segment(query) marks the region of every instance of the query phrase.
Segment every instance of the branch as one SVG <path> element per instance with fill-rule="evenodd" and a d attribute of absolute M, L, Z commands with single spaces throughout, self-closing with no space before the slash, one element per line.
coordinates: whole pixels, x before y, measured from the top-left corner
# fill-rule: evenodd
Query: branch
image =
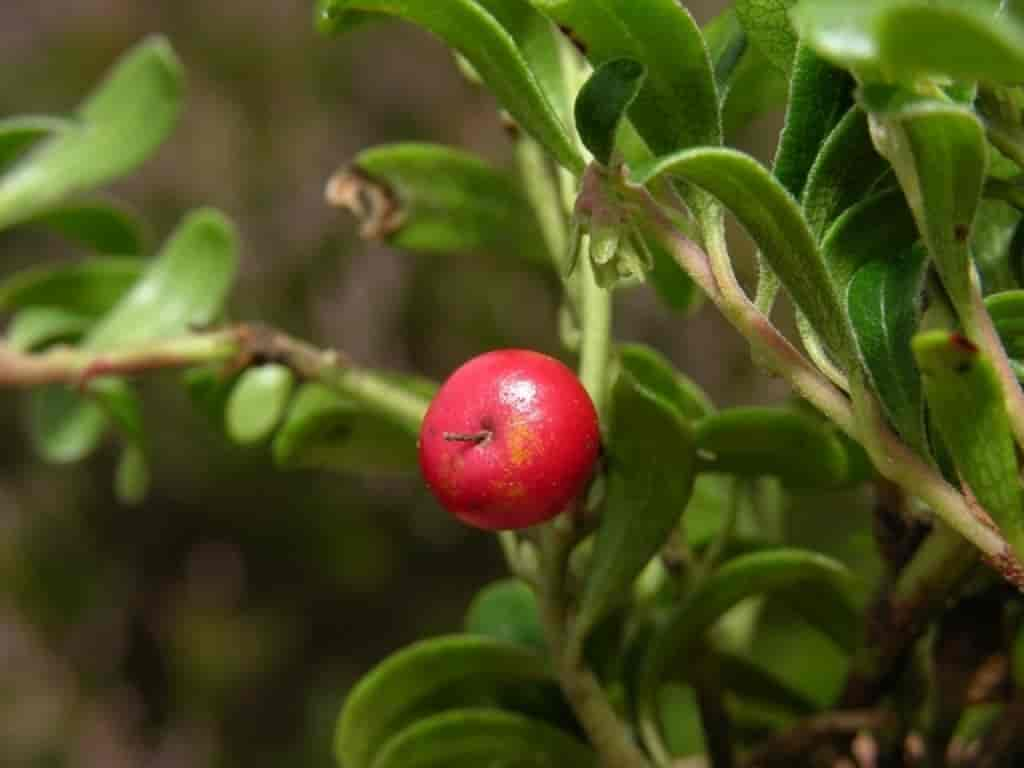
<path fill-rule="evenodd" d="M 1024 590 L 1024 569 L 987 515 L 948 483 L 935 468 L 925 462 L 893 433 L 862 376 L 850 374 L 853 402 L 804 357 L 745 295 L 725 268 L 727 257 L 724 241 L 713 230 L 708 238 L 708 247 L 714 251 L 710 258 L 695 244 L 678 231 L 653 197 L 641 190 L 637 197 L 650 219 L 654 231 L 679 264 L 705 290 L 723 314 L 750 343 L 754 356 L 787 381 L 800 394 L 847 434 L 862 443 L 880 474 L 923 499 L 941 519 L 975 545 L 1004 579 Z M 716 281 L 724 271 L 728 291 Z"/>
<path fill-rule="evenodd" d="M 416 433 L 426 409 L 425 401 L 369 371 L 353 366 L 336 350 L 322 349 L 272 328 L 256 324 L 242 324 L 223 329 L 195 333 L 114 350 L 101 351 L 59 345 L 37 354 L 23 353 L 0 341 L 0 387 L 21 388 L 61 383 L 86 389 L 92 380 L 104 376 L 134 377 L 163 370 L 187 368 L 207 364 L 221 363 L 236 369 L 260 362 L 276 362 L 286 365 L 302 378 L 318 382 L 360 402 L 369 408 L 396 417 Z"/>

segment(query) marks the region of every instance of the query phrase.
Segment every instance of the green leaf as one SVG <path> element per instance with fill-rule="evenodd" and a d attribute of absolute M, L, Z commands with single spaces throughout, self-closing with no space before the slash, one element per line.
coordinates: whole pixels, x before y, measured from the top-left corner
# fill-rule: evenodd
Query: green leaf
<path fill-rule="evenodd" d="M 926 260 L 923 249 L 913 248 L 896 258 L 872 260 L 861 266 L 850 282 L 847 294 L 847 307 L 858 350 L 873 386 L 890 421 L 908 444 L 922 455 L 928 454 L 920 376 L 911 351 L 911 339 L 918 329 L 921 312 L 920 300 Z"/>
<path fill-rule="evenodd" d="M 696 424 L 695 438 L 702 471 L 752 475 L 776 475 L 787 485 L 794 488 L 831 488 L 845 485 L 850 479 L 852 467 L 846 447 L 831 424 L 803 410 L 785 407 L 747 406 L 726 409 L 708 416 Z"/>
<path fill-rule="evenodd" d="M 236 442 L 244 444 L 258 442 L 268 437 L 273 431 L 282 418 L 287 407 L 295 381 L 294 375 L 288 367 L 280 364 L 267 364 L 249 368 L 240 375 L 226 404 L 225 413 L 225 425 L 227 433 Z"/>
<path fill-rule="evenodd" d="M 218 317 L 230 291 L 237 269 L 239 247 L 236 233 L 230 222 L 220 213 L 211 209 L 200 209 L 189 214 L 170 237 L 143 275 L 90 333 L 83 342 L 84 349 L 103 350 L 142 343 L 186 333 L 193 325 L 207 325 Z"/>
<path fill-rule="evenodd" d="M 272 444 L 274 460 L 281 468 L 325 468 L 337 471 L 378 472 L 413 471 L 418 465 L 417 442 L 418 434 L 402 421 L 389 418 L 387 414 L 368 411 L 362 404 L 318 384 L 308 382 L 299 389 Z M 423 389 L 403 381 L 407 389 L 429 401 L 429 397 Z"/>
<path fill-rule="evenodd" d="M 985 305 L 992 319 L 993 323 L 1008 354 L 1012 357 L 1019 357 L 1024 356 L 1024 290 L 1012 290 L 991 295 L 985 298 Z"/>
<path fill-rule="evenodd" d="M 1014 443 L 999 381 L 993 365 L 972 342 L 959 334 L 946 331 L 931 331 L 917 335 L 913 341 L 913 351 L 922 374 L 924 389 L 932 417 L 963 481 L 983 508 L 997 524 L 1018 556 L 1024 555 L 1024 516 Z"/>
<path fill-rule="evenodd" d="M 653 637 L 637 681 L 637 703 L 643 740 L 657 760 L 665 755 L 654 714 L 658 689 L 668 681 L 686 679 L 695 663 L 699 662 L 706 633 L 726 612 L 747 597 L 767 593 L 805 583 L 832 584 L 837 600 L 847 600 L 855 587 L 854 577 L 841 563 L 818 553 L 794 549 L 775 549 L 739 556 L 729 561 L 711 575 L 675 607 Z"/>
<path fill-rule="evenodd" d="M 142 440 L 141 403 L 135 390 L 121 379 L 103 378 L 92 382 L 85 393 L 63 385 L 51 385 L 32 392 L 29 401 L 29 429 L 34 448 L 41 457 L 52 463 L 72 463 L 82 460 L 96 449 L 110 426 L 114 424 L 129 442 Z"/>
<path fill-rule="evenodd" d="M 638 61 L 646 68 L 647 77 L 629 112 L 632 121 L 639 133 L 655 153 L 662 154 L 694 146 L 721 143 L 718 99 L 710 59 L 699 28 L 688 11 L 675 0 L 648 0 L 640 4 L 632 0 L 531 0 L 532 4 L 550 17 L 580 43 L 591 63 L 597 66 L 611 59 L 626 57 Z"/>
<path fill-rule="evenodd" d="M 646 76 L 644 65 L 630 58 L 617 58 L 608 60 L 599 65 L 584 84 L 576 98 L 574 112 L 576 126 L 582 141 L 598 162 L 604 165 L 610 164 L 615 147 L 617 131 L 625 113 L 636 99 Z"/>
<path fill-rule="evenodd" d="M 707 750 L 705 736 L 695 690 L 690 686 L 685 686 L 670 684 L 659 689 L 657 707 L 660 726 L 664 734 L 666 743 L 671 754 L 681 758 L 702 756 Z"/>
<path fill-rule="evenodd" d="M 901 190 L 893 188 L 867 198 L 848 209 L 837 219 L 824 236 L 821 249 L 832 279 L 841 295 L 845 296 L 850 282 L 856 272 L 868 261 L 886 258 L 892 254 L 904 252 L 916 242 L 919 236 L 916 224 Z"/>
<path fill-rule="evenodd" d="M 186 218 L 161 252 L 81 341 L 82 349 L 101 351 L 185 333 L 192 323 L 209 323 L 220 313 L 237 266 L 237 243 L 234 231 L 222 215 L 211 211 L 199 211 Z M 137 452 L 141 450 L 141 416 L 135 392 L 120 379 L 104 378 L 89 383 L 84 397 L 66 388 L 47 388 L 35 394 L 32 403 L 33 440 L 42 456 L 50 461 L 69 462 L 80 460 L 95 448 L 112 422 Z M 81 274 L 66 270 L 33 275 L 24 280 L 5 296 L 24 301 L 26 294 L 53 300 L 82 283 L 95 288 L 92 298 L 109 296 L 111 285 L 97 265 L 120 264 L 109 262 L 84 263 Z M 124 499 L 133 500 L 146 488 L 140 456 L 128 456 L 119 475 L 117 489 Z"/>
<path fill-rule="evenodd" d="M 560 35 L 556 27 L 544 16 L 531 6 L 527 0 L 474 0 L 489 12 L 514 40 L 520 52 L 541 85 L 541 89 L 551 102 L 564 126 L 572 127 L 572 95 L 563 66 L 564 60 Z"/>
<path fill-rule="evenodd" d="M 726 139 L 735 135 L 757 118 L 787 103 L 789 84 L 784 74 L 770 63 L 757 47 L 748 45 L 728 80 L 721 88 L 721 105 L 723 132 Z"/>
<path fill-rule="evenodd" d="M 673 406 L 682 418 L 687 421 L 695 421 L 714 412 L 715 407 L 708 395 L 694 382 L 675 368 L 671 362 L 655 349 L 642 344 L 623 344 L 618 346 L 617 350 L 622 368 L 645 390 L 654 394 L 666 403 Z"/>
<path fill-rule="evenodd" d="M 667 400 L 632 375 L 624 364 L 613 390 L 613 421 L 610 431 L 606 501 L 577 615 L 577 630 L 581 639 L 630 588 L 634 580 L 648 562 L 661 548 L 686 506 L 693 486 L 695 459 L 692 429 L 676 404 Z"/>
<path fill-rule="evenodd" d="M 749 41 L 734 8 L 728 7 L 704 25 L 702 32 L 711 61 L 716 84 L 721 92 L 732 76 L 749 46 Z"/>
<path fill-rule="evenodd" d="M 759 246 L 767 263 L 778 276 L 794 301 L 835 353 L 841 355 L 850 349 L 849 333 L 843 321 L 839 298 L 830 280 L 820 253 L 795 200 L 756 160 L 738 151 L 725 148 L 704 148 L 685 151 L 657 159 L 633 172 L 634 183 L 645 185 L 662 176 L 688 181 L 708 191 L 730 209 Z"/>
<path fill-rule="evenodd" d="M 968 244 L 985 177 L 987 157 L 987 144 L 984 127 L 972 110 L 943 102 L 923 102 L 889 113 L 872 115 L 872 131 L 877 147 L 893 166 L 929 251 L 954 306 L 962 313 L 970 309 L 970 260 Z"/>
<path fill-rule="evenodd" d="M 823 143 L 840 121 L 852 103 L 853 82 L 848 74 L 833 67 L 821 59 L 809 47 L 801 46 L 796 51 L 785 120 L 773 166 L 773 174 L 795 198 L 800 199 L 809 175 Z M 761 0 L 770 4 L 772 0 Z"/>
<path fill-rule="evenodd" d="M 68 342 L 83 336 L 96 320 L 87 316 L 71 312 L 59 307 L 39 306 L 30 306 L 20 311 L 13 317 L 6 330 L 6 342 L 12 349 L 23 352 L 29 352 L 57 342 Z"/>
<path fill-rule="evenodd" d="M 422 719 L 403 730 L 387 743 L 373 763 L 374 768 L 474 768 L 493 765 L 509 766 L 520 765 L 536 768 L 559 768 L 566 765 L 597 768 L 599 762 L 596 755 L 590 748 L 560 729 L 528 717 L 492 709 L 477 708 L 453 710 Z"/>
<path fill-rule="evenodd" d="M 387 741 L 413 722 L 447 707 L 438 706 L 437 696 L 452 693 L 456 687 L 468 685 L 478 690 L 498 689 L 504 684 L 548 679 L 548 669 L 542 657 L 515 645 L 483 637 L 454 635 L 428 639 L 414 644 L 387 658 L 361 679 L 348 695 L 340 716 L 335 741 L 335 754 L 345 768 L 367 768 L 372 765 Z M 454 699 L 457 707 L 459 696 L 451 694 L 444 704 Z"/>
<path fill-rule="evenodd" d="M 371 14 L 384 14 L 396 16 L 425 28 L 462 54 L 473 66 L 501 103 L 521 126 L 549 150 L 561 164 L 576 174 L 583 170 L 583 161 L 567 128 L 559 118 L 555 108 L 511 35 L 487 10 L 471 0 L 453 0 L 440 4 L 432 0 L 318 0 L 316 14 L 319 29 L 328 33 L 338 33 Z"/>
<path fill-rule="evenodd" d="M 162 38 L 151 38 L 137 46 L 120 59 L 105 80 L 77 110 L 73 126 L 53 134 L 51 138 L 39 144 L 0 180 L 0 229 L 33 217 L 74 193 L 97 186 L 122 175 L 139 165 L 166 137 L 176 123 L 182 100 L 182 70 L 167 41 Z"/>
<path fill-rule="evenodd" d="M 736 653 L 716 653 L 716 666 L 725 689 L 746 699 L 770 705 L 775 708 L 787 711 L 795 715 L 810 715 L 814 709 L 814 703 L 800 691 L 795 689 L 761 666 Z"/>
<path fill-rule="evenodd" d="M 943 75 L 955 79 L 1018 83 L 1024 66 L 1024 27 L 1019 20 L 1003 15 L 997 16 L 989 9 L 963 2 L 941 4 L 917 2 L 893 4 L 881 14 L 876 27 L 880 58 L 888 72 L 899 73 L 908 79 L 920 75 Z"/>
<path fill-rule="evenodd" d="M 834 221 L 847 210 L 867 197 L 882 176 L 888 172 L 890 166 L 875 150 L 870 134 L 867 115 L 859 107 L 852 107 L 829 133 L 808 172 L 802 194 L 802 203 L 806 219 L 815 237 L 820 240 Z"/>
<path fill-rule="evenodd" d="M 45 138 L 68 129 L 73 124 L 60 118 L 46 116 L 24 115 L 0 119 L 0 173 L 33 145 Z"/>
<path fill-rule="evenodd" d="M 132 256 L 141 254 L 145 249 L 145 240 L 142 228 L 137 219 L 125 209 L 117 205 L 100 201 L 66 203 L 49 209 L 25 223 L 49 229 L 70 240 L 101 254 Z"/>
<path fill-rule="evenodd" d="M 136 259 L 120 258 L 96 258 L 73 263 L 66 263 L 55 266 L 35 267 L 18 272 L 0 283 L 0 310 L 10 312 L 36 306 L 52 307 L 95 319 L 107 313 L 125 294 L 142 274 L 145 262 Z"/>
<path fill-rule="evenodd" d="M 526 647 L 545 654 L 547 650 L 543 626 L 541 622 L 536 598 L 529 586 L 520 579 L 509 578 L 493 582 L 479 591 L 470 605 L 465 618 L 465 629 L 468 634 L 480 635 Z"/>
<path fill-rule="evenodd" d="M 223 364 L 211 364 L 188 369 L 183 373 L 182 378 L 185 389 L 192 403 L 216 430 L 223 430 L 225 425 L 225 411 L 237 378 L 235 372 L 226 368 Z"/>
<path fill-rule="evenodd" d="M 972 232 L 970 246 L 971 254 L 980 274 L 983 292 L 988 293 L 1011 290 L 1018 285 L 1014 270 L 1014 254 L 1012 248 L 1014 237 L 1023 219 L 1020 211 L 1000 200 L 983 199 L 979 205 Z"/>
<path fill-rule="evenodd" d="M 29 431 L 35 451 L 46 461 L 60 464 L 77 462 L 89 455 L 98 445 L 109 425 L 102 410 L 96 403 L 87 400 L 70 388 L 62 385 L 51 385 L 32 392 L 29 399 Z"/>
<path fill-rule="evenodd" d="M 115 493 L 119 501 L 128 506 L 134 506 L 142 502 L 148 490 L 150 483 L 150 476 L 146 456 L 139 444 L 130 441 L 123 450 L 117 466 L 115 477 Z"/>
<path fill-rule="evenodd" d="M 403 143 L 372 148 L 359 154 L 348 169 L 338 173 L 328 185 L 328 196 L 332 203 L 345 207 L 361 219 L 361 236 L 382 240 L 397 247 L 413 251 L 446 253 L 474 250 L 491 250 L 534 263 L 550 265 L 553 257 L 546 253 L 535 214 L 524 194 L 512 177 L 468 153 L 432 144 Z"/>
<path fill-rule="evenodd" d="M 797 0 L 736 0 L 735 6 L 737 14 L 749 38 L 775 67 L 784 72 L 790 72 L 797 47 L 797 38 L 788 15 L 789 10 Z"/>

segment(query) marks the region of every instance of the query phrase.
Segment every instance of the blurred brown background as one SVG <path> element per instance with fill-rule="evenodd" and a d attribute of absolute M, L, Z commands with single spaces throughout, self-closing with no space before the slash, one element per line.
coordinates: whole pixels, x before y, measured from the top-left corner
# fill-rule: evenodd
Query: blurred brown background
<path fill-rule="evenodd" d="M 21 397 L 4 394 L 0 419 L 0 766 L 328 766 L 334 718 L 347 687 L 377 659 L 418 637 L 456 630 L 472 593 L 503 570 L 493 538 L 455 525 L 430 501 L 416 477 L 383 479 L 274 471 L 265 450 L 231 447 L 189 407 L 174 375 L 144 385 L 155 478 L 146 504 L 128 511 L 112 499 L 113 450 L 74 467 L 45 467 L 26 444 Z M 337 346 L 364 363 L 442 377 L 465 358 L 497 346 L 527 346 L 558 354 L 554 298 L 538 276 L 480 253 L 420 258 L 356 240 L 354 222 L 323 204 L 326 177 L 362 147 L 413 138 L 458 145 L 507 166 L 510 152 L 490 98 L 462 81 L 444 47 L 416 29 L 392 22 L 366 27 L 340 41 L 314 34 L 309 0 L 201 2 L 197 0 L 58 0 L 48 3 L 0 2 L 0 115 L 68 112 L 120 53 L 149 33 L 165 33 L 186 66 L 188 89 L 184 117 L 172 138 L 140 171 L 112 190 L 144 214 L 158 243 L 190 207 L 219 206 L 238 223 L 245 242 L 243 273 L 231 302 L 234 317 L 267 321 L 323 345 Z M 647 288 L 626 292 L 618 299 L 616 334 L 660 347 L 723 404 L 778 398 L 779 386 L 752 376 L 745 348 L 708 306 L 686 322 L 661 307 Z M 76 259 L 83 254 L 40 234 L 18 231 L 0 236 L 0 276 L 43 259 Z M 751 128 L 742 143 L 769 158 L 778 115 Z M 699 22 L 709 18 L 721 0 L 689 3 Z"/>

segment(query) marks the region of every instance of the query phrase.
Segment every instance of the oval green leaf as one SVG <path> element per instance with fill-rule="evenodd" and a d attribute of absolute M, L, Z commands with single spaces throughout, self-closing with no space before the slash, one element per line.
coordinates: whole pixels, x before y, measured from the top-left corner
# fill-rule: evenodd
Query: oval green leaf
<path fill-rule="evenodd" d="M 72 123 L 64 119 L 48 116 L 22 115 L 0 119 L 0 173 L 4 172 L 8 166 L 32 146 L 43 139 L 71 127 Z"/>
<path fill-rule="evenodd" d="M 428 639 L 410 646 L 387 658 L 360 680 L 348 695 L 340 716 L 335 741 L 335 754 L 345 768 L 370 768 L 384 744 L 408 725 L 439 709 L 435 700 L 441 694 L 452 694 L 456 687 L 466 685 L 477 690 L 498 689 L 504 684 L 528 681 L 544 681 L 549 675 L 547 666 L 542 657 L 515 645 L 483 637 L 456 635 Z M 443 703 L 454 701 L 458 707 L 458 695 L 453 695 Z"/>
<path fill-rule="evenodd" d="M 237 442 L 244 444 L 258 442 L 268 437 L 280 421 L 288 404 L 295 381 L 294 375 L 288 367 L 278 364 L 267 364 L 250 368 L 240 375 L 226 404 L 225 413 L 225 427 L 228 435 Z"/>
<path fill-rule="evenodd" d="M 919 102 L 889 113 L 872 115 L 872 131 L 877 148 L 892 164 L 921 233 L 952 302 L 961 314 L 969 312 L 971 263 L 968 245 L 985 178 L 987 159 L 987 143 L 984 127 L 971 109 L 942 102 Z"/>
<path fill-rule="evenodd" d="M 694 382 L 676 369 L 668 359 L 651 347 L 641 344 L 621 344 L 617 349 L 620 363 L 625 371 L 644 389 L 653 393 L 675 408 L 685 421 L 695 421 L 714 412 L 715 407 L 709 396 Z"/>
<path fill-rule="evenodd" d="M 777 549 L 742 555 L 726 563 L 676 606 L 652 639 L 637 681 L 637 703 L 642 739 L 656 760 L 667 757 L 657 725 L 655 712 L 657 691 L 665 682 L 687 678 L 692 663 L 697 661 L 707 632 L 726 612 L 745 598 L 809 582 L 833 585 L 837 600 L 847 600 L 855 587 L 854 577 L 840 562 L 815 552 L 793 549 Z"/>
<path fill-rule="evenodd" d="M 318 0 L 316 14 L 319 28 L 324 32 L 337 33 L 372 14 L 393 15 L 418 25 L 434 34 L 463 55 L 522 127 L 544 145 L 562 165 L 577 174 L 583 170 L 583 160 L 572 138 L 511 35 L 487 10 L 471 0 L 451 0 L 443 4 L 430 0 Z"/>
<path fill-rule="evenodd" d="M 615 147 L 617 131 L 626 111 L 637 97 L 646 75 L 644 64 L 629 58 L 615 58 L 600 64 L 584 84 L 576 98 L 574 109 L 576 127 L 584 144 L 600 164 L 607 165 L 611 162 Z"/>
<path fill-rule="evenodd" d="M 14 311 L 36 306 L 52 307 L 95 319 L 107 313 L 116 305 L 143 273 L 145 261 L 126 258 L 97 258 L 54 266 L 34 267 L 16 273 L 0 283 L 0 311 Z"/>
<path fill-rule="evenodd" d="M 572 124 L 572 96 L 566 76 L 561 37 L 557 29 L 546 17 L 531 6 L 527 0 L 474 0 L 494 17 L 512 38 L 532 71 L 536 76 L 546 97 L 550 100 L 563 124 L 569 128 Z"/>
<path fill-rule="evenodd" d="M 851 280 L 847 292 L 847 308 L 859 353 L 874 389 L 890 421 L 906 442 L 922 455 L 928 455 L 928 450 L 920 376 L 911 351 L 911 339 L 918 329 L 921 313 L 920 301 L 926 261 L 923 249 L 913 248 L 896 258 L 871 260 L 859 268 Z"/>
<path fill-rule="evenodd" d="M 846 210 L 826 232 L 820 247 L 832 280 L 840 294 L 845 296 L 852 277 L 864 264 L 872 260 L 887 258 L 890 254 L 905 252 L 920 238 L 917 227 L 900 188 L 892 188 L 871 196 Z"/>
<path fill-rule="evenodd" d="M 68 311 L 60 307 L 32 306 L 19 311 L 12 319 L 8 325 L 5 336 L 6 342 L 12 349 L 23 352 L 29 352 L 57 342 L 70 342 L 83 336 L 94 323 L 94 318 Z"/>
<path fill-rule="evenodd" d="M 220 315 L 237 271 L 239 243 L 234 228 L 222 214 L 211 209 L 201 209 L 187 215 L 142 276 L 82 342 L 85 349 L 102 350 L 146 342 L 185 333 L 194 325 L 208 325 Z"/>
<path fill-rule="evenodd" d="M 413 471 L 418 467 L 417 443 L 418 429 L 412 425 L 383 413 L 372 412 L 356 400 L 319 384 L 307 383 L 299 389 L 272 443 L 273 456 L 277 465 L 283 468 L 323 468 L 337 471 L 380 472 Z M 411 382 L 395 379 L 394 383 L 406 390 L 410 396 L 422 398 L 425 409 L 430 397 L 421 381 Z"/>
<path fill-rule="evenodd" d="M 675 0 L 648 0 L 640 4 L 633 0 L 530 0 L 533 5 L 549 16 L 579 45 L 595 67 L 611 59 L 626 57 L 638 61 L 646 68 L 647 77 L 629 112 L 631 120 L 640 135 L 655 153 L 663 154 L 695 146 L 721 144 L 721 133 L 718 97 L 709 55 L 699 28 L 688 11 Z"/>
<path fill-rule="evenodd" d="M 797 203 L 779 182 L 751 157 L 735 150 L 724 148 L 703 148 L 684 151 L 658 159 L 636 169 L 632 175 L 634 182 L 645 186 L 662 175 L 691 182 L 713 195 L 729 208 L 757 243 L 767 263 L 779 278 L 793 300 L 835 353 L 841 356 L 849 352 L 852 345 L 842 314 L 838 295 L 828 276 L 824 262 Z"/>
<path fill-rule="evenodd" d="M 65 238 L 98 253 L 119 256 L 140 255 L 145 249 L 145 239 L 142 226 L 135 216 L 122 206 L 100 201 L 87 201 L 63 204 L 50 208 L 25 223 L 51 230 Z"/>
<path fill-rule="evenodd" d="M 479 591 L 470 605 L 465 618 L 465 631 L 470 634 L 485 636 L 512 643 L 545 653 L 547 648 L 536 597 L 528 585 L 520 579 L 509 578 L 493 582 Z"/>
<path fill-rule="evenodd" d="M 875 150 L 870 134 L 867 115 L 859 107 L 851 107 L 825 139 L 807 175 L 802 194 L 802 204 L 807 222 L 814 236 L 820 240 L 834 221 L 847 210 L 865 199 L 881 177 L 889 171 L 889 165 Z"/>
<path fill-rule="evenodd" d="M 475 250 L 491 250 L 537 264 L 550 265 L 554 256 L 546 253 L 536 216 L 521 188 L 510 176 L 468 153 L 437 145 L 413 143 L 403 143 L 372 148 L 359 154 L 348 168 L 335 175 L 328 184 L 327 195 L 330 202 L 346 208 L 359 218 L 363 237 L 383 240 L 397 247 L 416 252 L 446 253 Z"/>
<path fill-rule="evenodd" d="M 695 460 L 692 428 L 677 407 L 635 377 L 623 366 L 613 390 L 613 421 L 610 431 L 606 500 L 577 614 L 576 630 L 581 640 L 630 589 L 633 582 L 648 562 L 662 547 L 686 506 L 693 487 Z"/>
<path fill-rule="evenodd" d="M 401 731 L 385 745 L 373 763 L 374 768 L 476 768 L 487 765 L 528 765 L 532 768 L 559 768 L 566 765 L 597 768 L 599 761 L 594 751 L 564 731 L 542 722 L 520 715 L 493 709 L 475 708 L 453 710 L 422 719 Z"/>
<path fill-rule="evenodd" d="M 1018 557 L 1024 556 L 1024 511 L 1014 443 L 999 381 L 993 365 L 974 344 L 960 334 L 946 331 L 931 331 L 917 335 L 912 342 L 913 351 L 922 374 L 924 390 L 933 420 L 962 480 L 981 506 L 997 524 Z"/>
<path fill-rule="evenodd" d="M 794 488 L 830 488 L 842 486 L 850 480 L 851 464 L 846 447 L 832 425 L 805 411 L 792 408 L 750 406 L 725 409 L 707 417 L 696 424 L 695 440 L 702 471 L 731 473 L 747 475 L 776 475 L 787 485 Z"/>
<path fill-rule="evenodd" d="M 139 165 L 167 136 L 175 124 L 182 104 L 183 77 L 181 66 L 165 38 L 152 38 L 135 47 L 121 58 L 104 81 L 77 110 L 73 126 L 55 133 L 47 140 L 39 144 L 0 180 L 0 229 L 33 217 L 72 194 L 94 187 L 124 174 Z"/>

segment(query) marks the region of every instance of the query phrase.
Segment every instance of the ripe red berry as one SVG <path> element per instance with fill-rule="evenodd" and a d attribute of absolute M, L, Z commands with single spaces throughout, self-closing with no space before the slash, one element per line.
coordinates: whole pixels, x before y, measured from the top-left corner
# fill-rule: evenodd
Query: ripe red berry
<path fill-rule="evenodd" d="M 513 349 L 490 352 L 474 358 L 457 369 L 441 387 L 427 411 L 422 425 L 419 446 L 420 467 L 427 484 L 443 507 L 467 524 L 486 529 L 519 529 L 543 522 L 557 515 L 586 488 L 599 452 L 600 437 L 597 413 L 591 400 L 573 372 L 557 360 L 537 352 Z"/>

